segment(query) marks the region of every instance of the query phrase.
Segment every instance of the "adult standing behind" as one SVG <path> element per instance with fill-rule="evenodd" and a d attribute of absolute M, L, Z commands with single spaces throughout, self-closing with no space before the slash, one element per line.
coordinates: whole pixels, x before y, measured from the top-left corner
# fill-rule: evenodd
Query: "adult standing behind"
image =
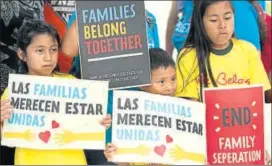
<path fill-rule="evenodd" d="M 185 42 L 187 38 L 189 31 L 190 25 L 194 2 L 194 0 L 187 1 L 183 1 L 179 0 L 180 1 L 173 1 L 172 6 L 168 20 L 167 30 L 166 35 L 166 50 L 171 56 L 175 47 L 178 52 L 182 49 Z M 238 39 L 242 39 L 251 42 L 260 52 L 261 48 L 262 40 L 264 39 L 264 35 L 263 30 L 264 32 L 263 24 L 258 18 L 258 14 L 253 4 L 254 0 L 250 0 L 246 1 L 232 1 L 234 7 L 235 13 L 235 34 Z M 265 7 L 265 1 L 257 1 L 264 9 Z M 246 13 L 246 18 L 245 16 Z"/>
<path fill-rule="evenodd" d="M 19 60 L 17 56 L 17 46 L 16 44 L 18 32 L 19 27 L 23 24 L 24 21 L 28 20 L 43 19 L 43 0 L 28 1 L 22 0 L 11 1 L 9 0 L 0 0 L 1 7 L 0 24 L 1 33 L 0 42 L 0 71 L 1 75 L 0 84 L 0 96 L 8 84 L 8 79 L 9 73 L 14 73 L 18 70 L 18 66 Z M 1 165 L 14 165 L 14 148 L 10 148 L 1 146 Z"/>
<path fill-rule="evenodd" d="M 66 22 L 64 23 L 68 23 L 70 19 L 70 18 L 75 10 L 75 0 L 64 0 L 66 1 L 60 0 L 47 0 L 49 4 L 53 7 L 54 11 L 58 13 L 58 15 Z"/>
<path fill-rule="evenodd" d="M 181 50 L 186 40 L 190 28 L 191 18 L 193 10 L 193 1 L 191 0 L 187 1 L 179 0 L 178 1 L 174 1 L 173 0 L 172 5 L 168 19 L 166 33 L 166 41 L 165 46 L 166 44 L 166 50 L 171 57 L 173 53 L 173 49 L 176 48 L 177 50 Z"/>

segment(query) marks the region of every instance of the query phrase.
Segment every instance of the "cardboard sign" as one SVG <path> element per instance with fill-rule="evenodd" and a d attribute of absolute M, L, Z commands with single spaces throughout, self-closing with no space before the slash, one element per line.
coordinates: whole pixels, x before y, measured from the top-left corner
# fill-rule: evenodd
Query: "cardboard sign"
<path fill-rule="evenodd" d="M 198 164 L 202 165 L 205 164 L 206 152 L 205 109 L 205 105 L 201 103 L 183 99 L 146 93 L 137 91 L 114 91 L 113 106 L 112 139 L 112 143 L 119 147 L 117 152 L 114 156 L 112 161 L 117 162 L 154 163 L 185 165 L 189 164 L 194 165 Z"/>
<path fill-rule="evenodd" d="M 107 109 L 108 82 L 98 81 L 93 81 L 36 76 L 10 74 L 9 78 L 8 93 L 8 99 L 10 99 L 14 107 L 14 111 L 10 119 L 5 121 L 2 136 L 2 145 L 36 149 L 104 149 L 105 129 L 99 122 L 106 115 Z"/>
<path fill-rule="evenodd" d="M 218 88 L 204 89 L 204 98 L 206 106 L 207 138 L 207 152 L 208 162 L 211 164 L 255 164 L 260 165 L 264 164 L 264 116 L 263 112 L 264 108 L 263 86 L 247 86 L 246 87 Z"/>
<path fill-rule="evenodd" d="M 144 1 L 76 1 L 77 25 L 79 37 L 81 73 L 83 79 L 98 80 L 108 80 L 110 89 L 129 87 L 133 87 L 150 84 L 150 61 L 148 49 L 146 33 Z"/>

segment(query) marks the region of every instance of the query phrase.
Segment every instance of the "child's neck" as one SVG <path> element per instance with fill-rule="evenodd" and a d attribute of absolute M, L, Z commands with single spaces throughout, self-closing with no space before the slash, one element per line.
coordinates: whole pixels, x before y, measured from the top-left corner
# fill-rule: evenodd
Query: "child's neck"
<path fill-rule="evenodd" d="M 41 75 L 36 73 L 30 72 L 26 73 L 29 75 L 38 76 L 42 76 L 53 77 L 54 76 L 54 72 L 53 72 L 49 75 Z"/>
<path fill-rule="evenodd" d="M 212 47 L 212 48 L 211 52 L 216 55 L 226 55 L 227 54 L 232 50 L 233 46 L 233 42 L 231 39 L 226 46 L 225 44 L 224 47 L 219 47 L 221 48 L 217 47 Z"/>
<path fill-rule="evenodd" d="M 229 46 L 230 42 L 230 40 L 228 43 L 221 45 L 214 45 L 213 44 L 212 49 L 217 50 L 223 50 L 227 48 Z"/>

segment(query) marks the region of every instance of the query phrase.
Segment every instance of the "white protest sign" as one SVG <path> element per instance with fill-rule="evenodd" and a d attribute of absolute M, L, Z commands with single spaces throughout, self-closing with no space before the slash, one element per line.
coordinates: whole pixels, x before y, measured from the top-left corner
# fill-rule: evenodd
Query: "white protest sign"
<path fill-rule="evenodd" d="M 205 105 L 201 103 L 173 97 L 152 94 L 136 91 L 114 91 L 113 104 L 113 108 L 112 139 L 112 143 L 118 147 L 118 151 L 113 158 L 113 162 L 158 163 L 176 165 L 185 164 L 204 164 L 206 156 L 206 142 L 205 119 Z"/>
<path fill-rule="evenodd" d="M 10 99 L 14 107 L 14 111 L 10 119 L 5 121 L 2 136 L 2 145 L 36 149 L 104 149 L 105 133 L 105 128 L 98 122 L 106 115 L 107 109 L 108 82 L 102 81 L 95 81 L 50 77 L 32 76 L 26 75 L 10 74 L 7 94 L 7 98 Z"/>

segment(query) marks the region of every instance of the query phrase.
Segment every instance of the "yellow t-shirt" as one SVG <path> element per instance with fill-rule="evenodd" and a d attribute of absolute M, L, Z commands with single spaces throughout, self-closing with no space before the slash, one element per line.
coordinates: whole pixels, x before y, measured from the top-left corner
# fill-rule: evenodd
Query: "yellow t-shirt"
<path fill-rule="evenodd" d="M 85 155 L 83 150 L 38 150 L 23 148 L 16 148 L 15 153 L 15 165 L 87 165 Z M 75 79 L 75 77 L 71 75 L 67 74 L 59 73 L 55 73 L 54 72 L 53 77 L 64 78 Z M 1 98 L 2 99 L 6 99 L 7 97 L 7 90 L 5 90 Z"/>
<path fill-rule="evenodd" d="M 242 40 L 232 39 L 233 43 L 233 47 L 230 52 L 224 55 L 216 55 L 210 52 L 210 59 L 211 69 L 213 73 L 213 76 L 218 87 L 227 86 L 247 85 L 256 84 L 261 84 L 264 86 L 264 90 L 268 90 L 271 89 L 271 86 L 263 65 L 259 54 L 255 47 L 250 43 Z M 180 97 L 184 97 L 198 99 L 200 98 L 200 92 L 199 73 L 198 62 L 195 49 L 191 49 L 191 50 L 181 57 L 180 61 L 178 61 L 177 70 L 177 83 L 176 96 Z M 208 81 L 209 87 L 213 87 L 213 85 L 208 76 Z M 180 52 L 179 57 L 186 50 L 184 49 Z"/>

